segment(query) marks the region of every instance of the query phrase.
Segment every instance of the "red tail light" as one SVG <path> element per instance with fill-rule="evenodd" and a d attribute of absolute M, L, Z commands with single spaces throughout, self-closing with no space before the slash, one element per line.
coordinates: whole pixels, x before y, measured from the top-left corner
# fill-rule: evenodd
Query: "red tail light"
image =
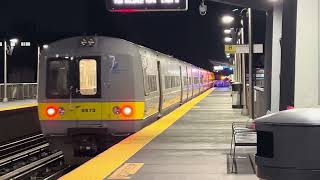
<path fill-rule="evenodd" d="M 131 116 L 133 113 L 133 109 L 131 107 L 127 106 L 126 106 L 122 108 L 122 114 L 126 116 Z"/>
<path fill-rule="evenodd" d="M 256 122 L 252 122 L 251 127 L 250 128 L 254 130 L 256 130 Z"/>
<path fill-rule="evenodd" d="M 52 117 L 56 116 L 58 112 L 57 108 L 52 107 L 48 107 L 46 111 L 46 113 L 48 117 Z"/>

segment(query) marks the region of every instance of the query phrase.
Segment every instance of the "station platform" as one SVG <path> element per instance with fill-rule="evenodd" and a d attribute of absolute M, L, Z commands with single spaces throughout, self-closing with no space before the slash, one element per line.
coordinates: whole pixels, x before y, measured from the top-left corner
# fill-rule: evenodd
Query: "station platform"
<path fill-rule="evenodd" d="M 0 111 L 4 111 L 18 109 L 24 108 L 37 106 L 37 100 L 35 99 L 27 99 L 25 100 L 19 100 L 6 102 L 4 103 L 5 102 L 0 102 Z"/>
<path fill-rule="evenodd" d="M 241 110 L 236 110 L 231 108 L 231 93 L 229 89 L 220 89 L 210 90 L 190 101 L 171 113 L 112 147 L 61 178 L 62 180 L 81 179 L 91 180 L 100 179 L 121 179 L 144 180 L 195 180 L 199 179 L 204 180 L 254 180 L 258 179 L 254 173 L 240 174 L 230 174 L 229 170 L 228 155 L 230 150 L 231 132 L 231 126 L 232 122 L 245 122 L 249 118 L 241 115 Z"/>
<path fill-rule="evenodd" d="M 20 100 L 5 102 L 0 102 L 0 118 L 1 122 L 0 131 L 0 145 L 31 135 L 37 134 L 41 133 L 40 125 L 38 117 L 37 106 L 37 100 L 33 99 L 26 100 Z"/>

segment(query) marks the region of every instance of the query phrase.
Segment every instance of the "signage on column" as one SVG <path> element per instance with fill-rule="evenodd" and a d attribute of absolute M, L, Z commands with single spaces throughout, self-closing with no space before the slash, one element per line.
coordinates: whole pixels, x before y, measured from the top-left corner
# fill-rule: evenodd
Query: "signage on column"
<path fill-rule="evenodd" d="M 247 45 L 225 45 L 225 53 L 233 54 L 237 53 L 242 54 L 248 54 L 249 52 L 249 45 L 245 44 Z M 254 53 L 257 54 L 262 54 L 263 52 L 263 44 L 255 44 L 253 48 L 254 48 Z"/>
<path fill-rule="evenodd" d="M 109 11 L 114 12 L 124 12 L 128 13 L 133 12 L 157 11 L 184 11 L 188 10 L 188 0 L 106 0 L 107 8 Z"/>

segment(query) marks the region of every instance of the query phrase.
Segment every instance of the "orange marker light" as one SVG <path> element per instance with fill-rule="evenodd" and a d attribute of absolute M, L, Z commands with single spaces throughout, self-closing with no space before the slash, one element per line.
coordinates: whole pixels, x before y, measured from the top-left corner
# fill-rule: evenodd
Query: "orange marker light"
<path fill-rule="evenodd" d="M 57 109 L 53 107 L 48 107 L 50 108 L 47 108 L 46 112 L 48 117 L 54 117 L 57 113 Z"/>
<path fill-rule="evenodd" d="M 123 115 L 127 116 L 131 116 L 133 112 L 133 109 L 131 107 L 127 106 L 125 107 L 123 107 L 122 111 Z"/>

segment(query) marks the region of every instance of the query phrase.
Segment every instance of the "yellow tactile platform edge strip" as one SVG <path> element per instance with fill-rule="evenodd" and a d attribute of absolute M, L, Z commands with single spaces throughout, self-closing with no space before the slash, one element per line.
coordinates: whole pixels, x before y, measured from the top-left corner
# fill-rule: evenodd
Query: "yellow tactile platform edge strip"
<path fill-rule="evenodd" d="M 60 180 L 101 180 L 107 178 L 110 174 L 134 155 L 146 145 L 155 138 L 168 128 L 190 110 L 190 109 L 207 96 L 214 90 L 210 89 L 197 97 L 188 102 L 172 112 L 150 125 L 146 127 L 140 131 L 130 136 L 94 158 L 67 174 L 60 178 Z"/>
<path fill-rule="evenodd" d="M 5 111 L 15 110 L 20 109 L 32 107 L 37 107 L 38 106 L 37 103 L 32 103 L 34 104 L 29 104 L 19 105 L 11 106 L 7 108 L 0 108 L 0 112 Z"/>

